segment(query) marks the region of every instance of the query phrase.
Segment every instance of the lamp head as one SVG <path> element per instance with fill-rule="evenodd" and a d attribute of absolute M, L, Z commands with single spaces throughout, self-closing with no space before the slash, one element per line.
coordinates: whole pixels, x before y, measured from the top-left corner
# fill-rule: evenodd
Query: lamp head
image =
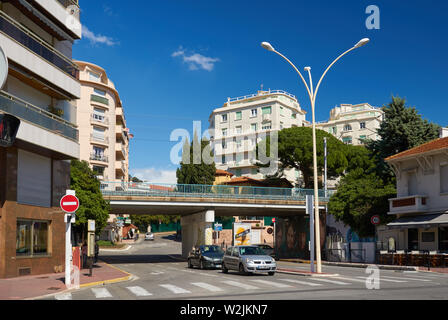
<path fill-rule="evenodd" d="M 303 69 L 306 71 L 310 71 L 311 69 L 312 68 L 308 66 Z"/>
<path fill-rule="evenodd" d="M 275 50 L 272 45 L 268 42 L 262 42 L 261 45 L 263 48 L 269 51 L 275 51 Z"/>
<path fill-rule="evenodd" d="M 369 42 L 371 40 L 368 38 L 364 38 L 360 40 L 354 47 L 354 48 L 358 48 L 363 46 Z"/>

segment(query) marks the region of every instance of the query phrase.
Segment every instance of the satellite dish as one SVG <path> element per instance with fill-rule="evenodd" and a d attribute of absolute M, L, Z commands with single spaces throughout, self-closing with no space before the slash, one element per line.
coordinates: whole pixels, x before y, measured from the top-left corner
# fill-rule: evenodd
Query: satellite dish
<path fill-rule="evenodd" d="M 7 79 L 8 73 L 8 60 L 6 55 L 1 47 L 0 48 L 0 89 L 2 89 Z"/>

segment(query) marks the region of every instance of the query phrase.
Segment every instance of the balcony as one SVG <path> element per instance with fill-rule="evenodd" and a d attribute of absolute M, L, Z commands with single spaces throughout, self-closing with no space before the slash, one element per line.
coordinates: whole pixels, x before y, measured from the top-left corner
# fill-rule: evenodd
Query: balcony
<path fill-rule="evenodd" d="M 116 143 L 115 145 L 116 159 L 119 160 L 124 160 L 126 157 L 126 151 L 122 143 Z"/>
<path fill-rule="evenodd" d="M 421 195 L 415 195 L 411 196 L 408 196 L 396 198 L 389 199 L 389 206 L 390 208 L 388 214 L 393 214 L 416 213 L 422 213 L 428 211 L 427 202 L 427 196 Z"/>
<path fill-rule="evenodd" d="M 107 163 L 108 161 L 108 157 L 103 154 L 98 154 L 92 153 L 90 156 L 90 160 L 93 161 L 95 161 Z"/>
<path fill-rule="evenodd" d="M 1 91 L 0 94 L 0 110 L 15 116 L 21 119 L 29 122 L 40 127 L 74 141 L 78 142 L 78 131 L 75 125 L 65 120 L 42 109 L 26 102 L 5 92 Z"/>
<path fill-rule="evenodd" d="M 42 40 L 1 11 L 0 12 L 0 31 L 6 35 L 31 51 L 62 71 L 74 79 L 79 80 L 79 69 L 71 60 L 47 44 Z M 41 73 L 37 72 L 35 73 L 39 74 Z"/>
<path fill-rule="evenodd" d="M 99 114 L 92 113 L 91 116 L 91 122 L 97 124 L 105 126 L 108 126 L 109 122 L 108 117 L 97 115 Z"/>
<path fill-rule="evenodd" d="M 123 177 L 125 177 L 126 173 L 126 166 L 125 161 L 116 161 L 115 166 L 116 174 L 116 178 Z"/>
<path fill-rule="evenodd" d="M 107 98 L 103 97 L 93 94 L 91 96 L 91 101 L 94 102 L 100 103 L 105 105 L 109 105 L 109 100 Z"/>

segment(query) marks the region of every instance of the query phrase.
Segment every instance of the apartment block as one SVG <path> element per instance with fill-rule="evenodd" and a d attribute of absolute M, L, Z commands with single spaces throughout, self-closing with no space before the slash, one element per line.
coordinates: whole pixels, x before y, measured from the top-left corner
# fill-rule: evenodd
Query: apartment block
<path fill-rule="evenodd" d="M 80 134 L 79 140 L 80 146 L 80 159 L 88 162 L 100 181 L 111 182 L 116 182 L 115 187 L 120 187 L 120 182 L 128 182 L 129 170 L 129 148 L 130 134 L 126 124 L 126 120 L 122 102 L 113 82 L 109 79 L 105 70 L 97 65 L 88 62 L 76 61 L 80 71 L 81 93 L 81 97 L 77 102 L 77 110 L 78 126 Z"/>
<path fill-rule="evenodd" d="M 0 112 L 17 117 L 21 121 L 15 143 L 10 147 L 0 147 L 0 278 L 6 278 L 63 271 L 65 252 L 65 228 L 64 215 L 59 206 L 59 201 L 70 185 L 70 160 L 79 158 L 80 152 L 75 102 L 80 96 L 79 69 L 72 61 L 72 47 L 75 41 L 81 37 L 78 1 L 38 0 L 12 0 L 0 2 L 0 45 L 8 60 L 8 74 L 6 82 L 0 92 Z M 68 21 L 77 23 L 68 25 Z"/>
<path fill-rule="evenodd" d="M 261 173 L 256 163 L 256 145 L 267 136 L 286 128 L 297 126 L 304 126 L 306 112 L 302 110 L 296 97 L 284 91 L 278 90 L 268 91 L 259 91 L 255 94 L 234 98 L 228 98 L 226 103 L 222 107 L 214 109 L 209 118 L 209 127 L 211 131 L 211 142 L 214 152 L 215 162 L 217 169 L 225 170 L 237 176 L 245 176 L 256 179 L 265 179 L 265 174 Z M 295 181 L 300 173 L 291 170 L 286 173 L 288 180 Z"/>
<path fill-rule="evenodd" d="M 316 128 L 320 129 L 332 134 L 337 138 L 347 144 L 356 145 L 364 145 L 364 140 L 369 139 L 375 140 L 379 139 L 377 131 L 383 119 L 384 113 L 380 108 L 374 107 L 367 103 L 357 104 L 358 105 L 346 104 L 342 104 L 334 108 L 330 112 L 330 119 L 325 122 L 316 123 Z"/>

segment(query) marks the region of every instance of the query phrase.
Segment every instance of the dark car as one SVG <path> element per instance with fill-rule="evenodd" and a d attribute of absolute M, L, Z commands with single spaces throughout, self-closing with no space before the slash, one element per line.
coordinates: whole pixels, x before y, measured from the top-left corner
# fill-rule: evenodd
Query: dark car
<path fill-rule="evenodd" d="M 257 246 L 263 250 L 266 254 L 270 256 L 276 260 L 278 260 L 275 254 L 274 248 L 271 247 L 271 246 L 264 244 L 258 244 L 254 246 Z"/>
<path fill-rule="evenodd" d="M 193 248 L 190 252 L 188 256 L 188 267 L 192 268 L 196 266 L 202 269 L 211 268 L 221 268 L 224 252 L 220 246 L 214 245 L 202 245 L 197 248 Z"/>

